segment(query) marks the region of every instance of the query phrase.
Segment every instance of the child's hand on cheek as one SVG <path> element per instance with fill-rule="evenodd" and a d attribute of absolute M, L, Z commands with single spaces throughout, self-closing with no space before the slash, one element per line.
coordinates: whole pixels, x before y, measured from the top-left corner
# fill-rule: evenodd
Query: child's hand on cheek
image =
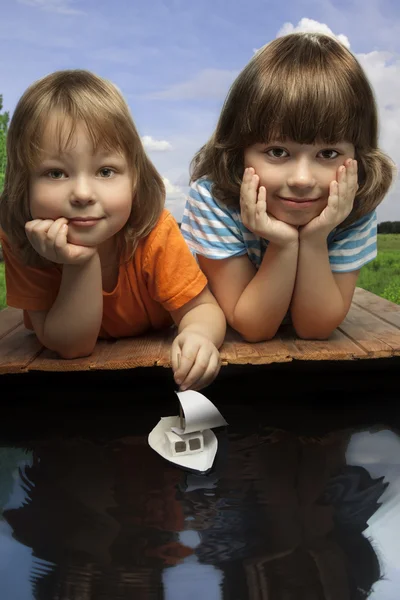
<path fill-rule="evenodd" d="M 68 230 L 67 219 L 61 217 L 55 221 L 48 219 L 37 219 L 30 221 L 25 224 L 25 230 L 29 241 L 37 253 L 44 258 L 52 262 L 60 264 L 81 264 L 85 262 L 97 253 L 97 247 L 90 247 L 80 246 L 68 243 L 67 238 Z"/>
<path fill-rule="evenodd" d="M 216 377 L 220 369 L 219 352 L 215 345 L 206 337 L 196 332 L 188 330 L 183 330 L 175 339 L 172 345 L 171 353 L 172 359 L 172 366 L 176 383 L 180 386 L 181 391 L 188 389 L 199 390 L 210 384 Z"/>
<path fill-rule="evenodd" d="M 302 238 L 307 237 L 322 236 L 326 238 L 330 232 L 347 218 L 352 211 L 355 197 L 358 187 L 357 161 L 349 158 L 343 166 L 339 167 L 336 181 L 332 181 L 330 185 L 330 191 L 327 205 L 320 215 L 312 220 L 306 225 L 300 229 L 300 234 Z"/>
<path fill-rule="evenodd" d="M 279 246 L 282 246 L 298 240 L 298 230 L 294 227 L 275 218 L 267 213 L 267 189 L 263 186 L 259 187 L 259 178 L 252 167 L 245 169 L 244 175 L 241 187 L 240 198 L 241 217 L 244 225 L 253 233 Z"/>

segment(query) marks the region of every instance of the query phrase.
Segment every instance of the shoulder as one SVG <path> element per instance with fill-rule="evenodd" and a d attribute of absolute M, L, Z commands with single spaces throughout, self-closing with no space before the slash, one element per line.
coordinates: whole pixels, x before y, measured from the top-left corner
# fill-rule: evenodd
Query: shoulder
<path fill-rule="evenodd" d="M 173 216 L 167 209 L 164 208 L 157 222 L 152 230 L 141 242 L 145 255 L 146 255 L 157 247 L 161 247 L 167 250 L 166 243 L 171 244 L 171 241 L 174 245 L 181 243 L 186 244 L 180 231 L 179 226 L 176 220 Z"/>
<path fill-rule="evenodd" d="M 186 207 L 196 209 L 201 211 L 210 212 L 217 216 L 223 218 L 228 216 L 231 217 L 238 213 L 237 208 L 229 206 L 217 200 L 213 194 L 213 182 L 208 179 L 202 178 L 191 183 L 189 189 Z"/>

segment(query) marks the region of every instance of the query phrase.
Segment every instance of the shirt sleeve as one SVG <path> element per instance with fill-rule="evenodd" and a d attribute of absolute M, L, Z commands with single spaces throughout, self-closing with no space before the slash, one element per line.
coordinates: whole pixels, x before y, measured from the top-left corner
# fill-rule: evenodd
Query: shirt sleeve
<path fill-rule="evenodd" d="M 198 180 L 191 185 L 185 206 L 181 229 L 183 235 L 193 254 L 199 254 L 212 259 L 222 259 L 246 254 L 247 252 L 242 231 L 239 224 L 240 218 L 230 208 L 219 204 L 213 197 L 211 191 L 212 183 L 208 180 Z"/>
<path fill-rule="evenodd" d="M 153 300 L 162 305 L 165 310 L 169 312 L 179 309 L 200 294 L 207 285 L 207 279 L 199 267 L 183 237 L 175 220 L 169 212 L 165 211 L 156 227 L 150 235 L 146 245 L 143 262 L 143 268 L 148 291 Z"/>
<path fill-rule="evenodd" d="M 18 258 L 3 234 L 0 237 L 3 253 L 5 266 L 6 288 L 6 301 L 8 306 L 21 309 L 34 311 L 39 310 L 49 310 L 53 304 L 57 297 L 61 281 L 62 271 L 56 267 L 52 267 L 44 269 L 40 269 L 24 265 Z"/>
<path fill-rule="evenodd" d="M 341 230 L 335 230 L 328 239 L 328 251 L 332 272 L 349 272 L 357 270 L 377 257 L 377 221 L 376 212 L 374 211 L 351 224 L 348 228 Z"/>

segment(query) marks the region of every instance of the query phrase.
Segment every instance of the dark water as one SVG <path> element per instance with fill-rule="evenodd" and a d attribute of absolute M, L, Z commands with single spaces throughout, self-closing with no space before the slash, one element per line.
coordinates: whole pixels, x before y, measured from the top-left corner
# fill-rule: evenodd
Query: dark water
<path fill-rule="evenodd" d="M 117 426 L 106 428 L 104 413 L 102 425 L 91 424 L 90 433 L 60 433 L 51 428 L 43 428 L 34 436 L 25 435 L 31 424 L 24 422 L 24 439 L 2 429 L 3 441 L 0 452 L 0 600 L 115 600 L 124 599 L 209 600 L 346 600 L 355 599 L 398 600 L 400 587 L 400 442 L 395 423 L 382 423 L 377 412 L 376 426 L 342 427 L 307 435 L 270 427 L 268 415 L 260 413 L 249 422 L 227 407 L 223 411 L 231 426 L 219 432 L 219 452 L 212 472 L 206 476 L 192 475 L 164 461 L 147 445 L 147 434 L 165 412 L 156 411 L 145 419 L 131 415 L 133 434 L 127 434 L 126 415 L 121 415 L 123 435 L 119 435 Z"/>

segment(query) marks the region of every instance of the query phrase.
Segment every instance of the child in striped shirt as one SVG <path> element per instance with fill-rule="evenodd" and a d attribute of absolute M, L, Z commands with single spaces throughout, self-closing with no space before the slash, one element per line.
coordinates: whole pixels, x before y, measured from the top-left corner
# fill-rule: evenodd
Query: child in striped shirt
<path fill-rule="evenodd" d="M 191 185 L 182 223 L 182 232 L 208 279 L 211 288 L 226 316 L 228 323 L 248 341 L 256 342 L 272 338 L 287 315 L 291 320 L 298 336 L 307 339 L 326 339 L 344 319 L 350 307 L 359 272 L 362 266 L 375 258 L 377 253 L 377 230 L 375 209 L 388 190 L 393 178 L 393 163 L 378 148 L 377 110 L 371 87 L 358 61 L 340 42 L 329 36 L 311 33 L 295 33 L 276 39 L 258 51 L 234 82 L 223 107 L 215 132 L 193 159 Z"/>

